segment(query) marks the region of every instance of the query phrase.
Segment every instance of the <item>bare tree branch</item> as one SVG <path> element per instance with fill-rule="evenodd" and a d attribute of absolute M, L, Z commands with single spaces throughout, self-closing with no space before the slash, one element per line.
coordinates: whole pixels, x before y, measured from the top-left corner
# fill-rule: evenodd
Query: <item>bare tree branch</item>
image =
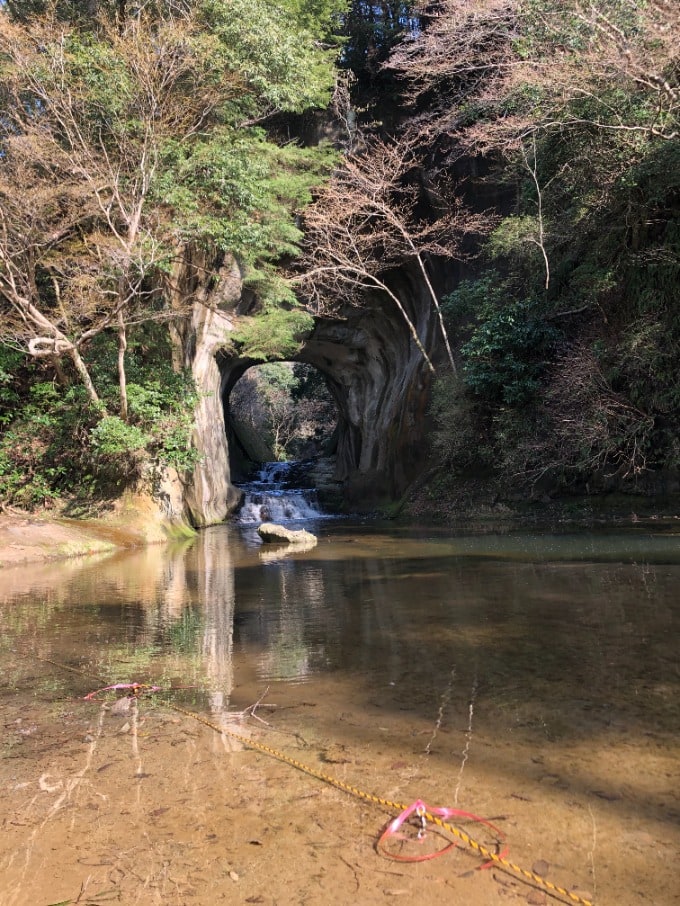
<path fill-rule="evenodd" d="M 410 261 L 416 264 L 436 315 L 451 368 L 455 373 L 456 366 L 437 295 L 428 268 L 428 257 L 461 258 L 460 241 L 464 234 L 484 229 L 489 219 L 465 210 L 454 196 L 428 219 L 417 214 L 418 203 L 422 202 L 419 187 L 409 183 L 407 177 L 416 170 L 417 157 L 414 143 L 410 141 L 389 143 L 375 140 L 366 145 L 361 152 L 345 159 L 329 184 L 320 193 L 315 203 L 305 211 L 306 252 L 302 274 L 295 281 L 315 314 L 337 311 L 341 304 L 361 304 L 363 290 L 372 289 L 382 293 L 397 307 L 416 345 L 430 369 L 434 368 L 413 321 L 400 299 L 387 283 L 386 274 Z"/>
<path fill-rule="evenodd" d="M 219 86 L 206 77 L 192 47 L 201 30 L 199 21 L 187 12 L 152 23 L 143 14 L 119 23 L 99 23 L 98 43 L 91 52 L 105 55 L 83 61 L 73 49 L 78 32 L 50 15 L 19 24 L 0 14 L 0 54 L 7 63 L 0 74 L 0 85 L 4 98 L 0 135 L 3 150 L 0 171 L 0 303 L 6 307 L 2 334 L 13 336 L 32 357 L 71 357 L 93 401 L 100 401 L 80 351 L 103 330 L 117 329 L 121 415 L 126 416 L 125 350 L 127 325 L 158 318 L 158 276 L 168 268 L 179 244 L 169 214 L 152 194 L 162 150 L 169 140 L 180 143 L 204 128 L 217 108 L 237 87 L 238 77 L 227 72 Z M 112 85 L 97 81 L 97 75 L 106 71 Z"/>

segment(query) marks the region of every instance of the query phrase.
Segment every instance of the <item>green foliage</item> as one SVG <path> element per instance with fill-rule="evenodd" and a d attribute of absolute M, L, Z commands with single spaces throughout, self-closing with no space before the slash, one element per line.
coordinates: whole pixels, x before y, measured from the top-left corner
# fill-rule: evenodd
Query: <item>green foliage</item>
<path fill-rule="evenodd" d="M 191 469 L 197 462 L 197 452 L 191 448 L 191 435 L 197 394 L 189 375 L 174 373 L 169 364 L 169 347 L 166 331 L 154 325 L 146 325 L 131 333 L 129 353 L 129 418 L 127 422 L 92 405 L 80 384 L 63 387 L 53 381 L 38 380 L 32 373 L 18 395 L 19 402 L 0 439 L 0 499 L 21 507 L 49 506 L 60 497 L 94 498 L 140 477 L 147 467 L 170 465 L 180 470 Z M 117 404 L 117 385 L 114 381 L 116 347 L 101 334 L 92 345 L 93 372 L 102 390 L 104 403 L 111 409 Z"/>
<path fill-rule="evenodd" d="M 435 393 L 436 445 L 446 459 L 462 461 L 465 445 L 475 446 L 508 482 L 550 480 L 554 487 L 603 488 L 614 482 L 641 482 L 647 470 L 676 469 L 680 460 L 680 392 L 678 285 L 680 278 L 680 165 L 677 44 L 671 37 L 680 22 L 676 6 L 614 0 L 605 4 L 583 4 L 575 0 L 527 0 L 517 18 L 507 18 L 507 59 L 513 61 L 512 76 L 483 86 L 441 81 L 444 94 L 456 83 L 459 94 L 441 107 L 445 141 L 452 141 L 452 123 L 460 130 L 463 147 L 499 151 L 498 185 L 516 187 L 514 211 L 506 209 L 478 259 L 478 279 L 462 284 L 445 305 L 447 317 L 467 339 L 462 346 L 464 388 L 439 386 Z M 478 5 L 485 26 L 495 19 L 496 5 Z M 458 37 L 452 20 L 441 32 L 450 42 Z M 470 47 L 475 35 L 460 37 L 460 47 Z M 548 256 L 550 282 L 545 288 L 546 267 L 541 252 Z M 457 424 L 467 441 L 461 444 L 454 434 Z M 459 6 L 443 4 L 443 16 Z"/>
<path fill-rule="evenodd" d="M 465 384 L 478 399 L 488 405 L 500 403 L 504 405 L 523 406 L 531 402 L 541 385 L 541 381 L 558 335 L 555 329 L 545 319 L 545 311 L 541 304 L 530 300 L 513 299 L 506 284 L 494 271 L 475 281 L 463 281 L 455 292 L 445 300 L 442 307 L 447 316 L 455 315 L 459 318 L 472 316 L 469 339 L 461 348 Z"/>
<path fill-rule="evenodd" d="M 42 359 L 31 368 L 0 344 L 0 423 L 9 429 L 0 441 L 1 496 L 28 506 L 80 488 L 91 494 L 136 478 L 157 463 L 190 470 L 197 462 L 190 442 L 196 393 L 187 377 L 173 373 L 165 329 L 152 326 L 172 300 L 174 317 L 194 298 L 178 299 L 173 278 L 177 258 L 188 245 L 236 256 L 250 291 L 258 295 L 264 315 L 244 337 L 246 354 L 264 359 L 293 354 L 312 323 L 276 270 L 277 263 L 297 254 L 300 235 L 295 218 L 332 167 L 336 156 L 330 147 L 306 148 L 281 136 L 297 114 L 328 104 L 334 85 L 342 0 L 199 0 L 192 4 L 101 7 L 96 18 L 88 5 L 66 2 L 41 6 L 40 0 L 18 0 L 0 10 L 0 91 L 11 114 L 0 121 L 0 202 L 3 206 L 3 259 L 15 269 L 7 280 L 0 271 L 0 341 L 29 345 L 36 335 L 63 336 L 61 362 Z M 127 326 L 127 419 L 121 418 L 117 336 L 112 327 L 119 309 Z M 75 386 L 86 368 L 101 404 L 92 406 Z M 83 356 L 77 369 L 69 358 L 71 340 Z M 33 207 L 13 203 L 24 192 Z M 41 382 L 44 376 L 59 376 L 55 384 Z"/>
<path fill-rule="evenodd" d="M 91 444 L 95 455 L 100 455 L 106 457 L 135 454 L 144 450 L 148 441 L 148 437 L 138 426 L 129 424 L 116 416 L 104 416 L 90 431 Z"/>
<path fill-rule="evenodd" d="M 522 254 L 522 250 L 527 244 L 536 240 L 537 232 L 536 218 L 528 214 L 520 215 L 514 215 L 504 218 L 499 225 L 491 234 L 488 241 L 487 250 L 492 258 L 509 257 L 514 257 Z"/>
<path fill-rule="evenodd" d="M 260 0 L 203 0 L 199 5 L 199 20 L 210 36 L 217 66 L 241 75 L 259 102 L 259 106 L 268 105 L 277 110 L 299 112 L 311 106 L 324 106 L 328 103 L 333 85 L 332 63 L 337 51 L 323 49 L 313 33 L 305 28 L 302 23 L 323 30 L 327 29 L 328 23 L 320 21 L 320 14 L 334 12 L 333 7 L 299 5 L 297 10 L 291 9 L 293 4 Z M 248 96 L 241 96 L 240 103 L 248 105 Z"/>
<path fill-rule="evenodd" d="M 259 120 L 264 110 L 297 112 L 327 103 L 334 83 L 333 51 L 324 50 L 295 14 L 319 30 L 327 25 L 319 19 L 325 8 L 307 4 L 296 10 L 261 0 L 205 0 L 196 6 L 196 28 L 206 31 L 174 34 L 172 18 L 162 23 L 163 53 L 185 55 L 184 76 L 167 96 L 157 86 L 140 77 L 128 52 L 92 33 L 73 32 L 66 41 L 68 77 L 83 101 L 81 115 L 86 129 L 102 136 L 113 156 L 137 146 L 141 156 L 150 137 L 160 158 L 149 183 L 149 209 L 172 210 L 172 235 L 181 242 L 209 242 L 252 265 L 261 259 L 271 260 L 296 251 L 299 234 L 290 215 L 309 200 L 311 188 L 327 174 L 333 159 L 328 149 L 304 149 L 293 143 L 280 147 L 268 139 L 264 129 L 242 125 L 249 119 Z M 187 124 L 153 123 L 153 104 L 182 106 L 196 89 L 208 93 L 206 105 L 216 104 L 215 115 L 200 129 L 187 133 Z M 129 173 L 131 191 L 139 175 L 134 169 Z M 152 75 L 160 80 L 165 74 L 161 63 Z"/>
<path fill-rule="evenodd" d="M 199 398 L 189 374 L 172 370 L 168 336 L 162 328 L 148 325 L 131 335 L 128 352 L 128 423 L 115 416 L 107 416 L 100 421 L 91 433 L 98 468 L 113 473 L 118 464 L 123 474 L 138 473 L 143 463 L 148 462 L 171 466 L 181 471 L 193 468 L 197 461 L 197 451 L 191 448 L 191 435 L 193 428 L 193 413 Z M 104 401 L 114 407 L 117 395 L 117 386 L 103 377 L 115 352 L 113 347 L 98 343 L 97 360 L 93 370 L 104 393 Z M 115 373 L 111 368 L 109 376 Z"/>
<path fill-rule="evenodd" d="M 241 357 L 262 361 L 292 358 L 299 350 L 303 340 L 313 327 L 313 319 L 308 313 L 301 310 L 288 310 L 277 308 L 248 320 L 231 337 L 231 344 Z"/>
<path fill-rule="evenodd" d="M 556 338 L 556 331 L 542 317 L 542 313 L 534 302 L 521 300 L 511 303 L 500 310 L 480 313 L 480 319 L 470 339 L 461 349 L 466 382 L 475 394 L 487 400 L 517 406 L 524 406 L 533 399 L 538 389 Z"/>
<path fill-rule="evenodd" d="M 136 421 L 148 432 L 147 448 L 150 455 L 160 463 L 174 467 L 180 472 L 192 469 L 198 461 L 198 452 L 191 447 L 191 435 L 193 427 L 193 412 L 199 399 L 189 375 L 172 371 L 169 367 L 161 365 L 154 368 L 154 377 L 147 379 L 144 384 L 131 383 L 128 387 L 128 397 L 131 420 Z"/>
<path fill-rule="evenodd" d="M 605 24 L 618 30 L 621 37 L 636 37 L 641 31 L 643 9 L 629 0 L 608 0 L 603 6 L 601 20 L 584 16 L 578 0 L 526 0 L 523 7 L 524 34 L 518 40 L 526 56 L 535 56 L 542 53 L 546 47 L 558 49 L 563 52 L 572 53 L 577 59 L 590 47 L 598 47 L 601 43 Z"/>
<path fill-rule="evenodd" d="M 508 300 L 509 294 L 506 282 L 497 270 L 488 269 L 476 279 L 461 281 L 454 292 L 442 299 L 441 304 L 442 313 L 448 319 L 464 323 L 476 318 L 481 311 L 489 312 L 501 307 Z"/>
<path fill-rule="evenodd" d="M 281 148 L 268 140 L 263 130 L 225 127 L 215 131 L 209 139 L 196 141 L 191 147 L 171 140 L 164 147 L 163 164 L 155 191 L 160 202 L 171 207 L 176 213 L 175 231 L 179 242 L 209 243 L 217 248 L 236 255 L 246 269 L 247 277 L 265 303 L 276 303 L 283 294 L 290 300 L 290 293 L 284 293 L 271 265 L 283 256 L 297 255 L 301 234 L 291 215 L 310 201 L 312 189 L 328 175 L 337 155 L 327 145 L 305 150 L 293 144 Z"/>
<path fill-rule="evenodd" d="M 291 393 L 294 401 L 299 401 L 305 399 L 317 400 L 326 404 L 329 399 L 329 394 L 328 385 L 325 376 L 317 369 L 306 364 L 296 363 L 293 368 L 293 373 L 295 381 L 291 388 Z"/>
<path fill-rule="evenodd" d="M 282 0 L 281 5 L 290 11 L 297 22 L 314 34 L 322 36 L 325 41 L 338 41 L 337 36 L 341 27 L 341 19 L 347 8 L 347 0 Z"/>
<path fill-rule="evenodd" d="M 281 391 L 288 393 L 292 393 L 297 387 L 299 382 L 294 370 L 290 363 L 278 362 L 273 362 L 264 364 L 258 367 L 258 373 L 260 385 L 265 388 L 265 394 L 273 395 Z"/>
<path fill-rule="evenodd" d="M 82 455 L 88 444 L 88 432 L 97 419 L 97 413 L 91 410 L 80 388 L 71 388 L 64 393 L 51 382 L 42 381 L 28 385 L 22 404 L 0 438 L 0 499 L 11 504 L 29 508 L 48 504 L 57 498 L 66 484 L 81 482 L 78 467 L 82 462 Z M 87 478 L 83 476 L 81 487 L 87 485 Z"/>
<path fill-rule="evenodd" d="M 229 402 L 230 422 L 251 459 L 257 461 L 275 458 L 282 461 L 307 458 L 317 453 L 329 442 L 337 417 L 337 411 L 323 375 L 310 365 L 290 362 L 270 362 L 265 364 L 249 368 L 233 389 Z"/>
<path fill-rule="evenodd" d="M 544 265 L 539 244 L 539 226 L 537 216 L 530 214 L 508 216 L 503 219 L 489 237 L 485 249 L 492 261 L 512 261 L 515 277 L 521 273 L 524 278 L 538 283 L 539 275 L 544 278 Z"/>
<path fill-rule="evenodd" d="M 13 419 L 16 409 L 20 402 L 19 377 L 24 358 L 20 353 L 13 349 L 0 343 L 0 426 L 9 423 Z"/>

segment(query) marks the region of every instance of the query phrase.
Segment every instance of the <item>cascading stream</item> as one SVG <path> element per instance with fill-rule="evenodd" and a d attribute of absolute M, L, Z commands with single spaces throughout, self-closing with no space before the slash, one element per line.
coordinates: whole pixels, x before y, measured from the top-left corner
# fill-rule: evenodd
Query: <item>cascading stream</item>
<path fill-rule="evenodd" d="M 239 484 L 245 495 L 244 503 L 234 518 L 237 523 L 245 525 L 267 522 L 285 523 L 319 519 L 326 515 L 320 511 L 315 488 L 304 487 L 307 470 L 304 463 L 296 462 L 270 462 L 262 464 L 253 481 Z"/>

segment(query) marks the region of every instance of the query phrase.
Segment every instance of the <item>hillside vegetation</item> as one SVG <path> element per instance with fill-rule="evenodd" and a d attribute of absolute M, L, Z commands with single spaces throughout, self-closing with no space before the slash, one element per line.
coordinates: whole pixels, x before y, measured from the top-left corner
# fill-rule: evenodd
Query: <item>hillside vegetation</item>
<path fill-rule="evenodd" d="M 235 339 L 238 355 L 260 361 L 290 359 L 317 317 L 330 318 L 376 294 L 398 310 L 434 381 L 426 466 L 446 475 L 437 494 L 473 475 L 511 496 L 677 488 L 680 456 L 680 10 L 672 0 L 449 0 L 424 4 L 294 0 L 232 2 L 189 0 L 182 4 L 125 5 L 13 2 L 0 9 L 0 428 L 0 500 L 17 506 L 42 506 L 66 494 L 90 499 L 170 464 L 182 471 L 195 465 L 190 441 L 195 389 L 174 360 L 169 327 L 186 318 L 195 298 L 178 290 L 177 261 L 192 246 L 237 259 L 257 314 Z M 405 265 L 418 275 L 439 328 L 435 344 L 427 345 L 391 288 L 390 275 Z"/>

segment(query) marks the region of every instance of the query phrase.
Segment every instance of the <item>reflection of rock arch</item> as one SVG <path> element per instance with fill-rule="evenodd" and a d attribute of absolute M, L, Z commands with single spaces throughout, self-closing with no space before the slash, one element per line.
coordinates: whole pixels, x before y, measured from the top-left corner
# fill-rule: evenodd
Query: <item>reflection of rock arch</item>
<path fill-rule="evenodd" d="M 334 477 L 343 484 L 345 498 L 352 505 L 368 505 L 400 496 L 416 476 L 423 454 L 426 412 L 431 383 L 431 376 L 398 311 L 379 298 L 355 309 L 349 307 L 341 320 L 319 319 L 298 355 L 291 359 L 313 365 L 325 375 L 338 408 L 337 452 Z M 231 482 L 223 400 L 237 380 L 253 362 L 234 357 L 225 352 L 228 336 L 243 315 L 241 274 L 234 263 L 226 260 L 218 269 L 211 269 L 212 281 L 198 292 L 198 265 L 185 261 L 186 292 L 198 297 L 190 322 L 175 330 L 178 363 L 191 369 L 201 395 L 196 413 L 195 446 L 204 455 L 185 489 L 185 503 L 192 522 L 201 526 L 221 521 L 237 506 L 241 496 Z M 439 336 L 433 311 L 417 280 L 404 271 L 395 276 L 393 287 L 417 329 L 422 342 L 431 357 Z"/>
<path fill-rule="evenodd" d="M 234 569 L 229 550 L 225 544 L 219 547 L 219 561 L 208 537 L 204 532 L 197 540 L 196 559 L 196 569 L 199 601 L 203 606 L 204 625 L 201 649 L 209 688 L 210 706 L 213 714 L 222 714 L 227 710 L 234 684 L 233 657 L 233 636 L 235 597 Z"/>
<path fill-rule="evenodd" d="M 161 623 L 170 625 L 180 620 L 187 605 L 193 602 L 199 608 L 202 630 L 200 649 L 205 684 L 213 713 L 220 714 L 227 710 L 234 683 L 233 658 L 233 634 L 235 599 L 234 568 L 229 547 L 223 543 L 215 547 L 209 533 L 203 532 L 190 542 L 189 548 L 174 549 L 161 546 L 148 547 L 136 557 L 142 557 L 150 550 L 154 555 L 153 560 L 147 555 L 144 562 L 148 573 L 147 599 L 153 600 L 160 596 L 162 602 Z M 136 584 L 139 580 L 140 568 L 134 571 Z"/>

